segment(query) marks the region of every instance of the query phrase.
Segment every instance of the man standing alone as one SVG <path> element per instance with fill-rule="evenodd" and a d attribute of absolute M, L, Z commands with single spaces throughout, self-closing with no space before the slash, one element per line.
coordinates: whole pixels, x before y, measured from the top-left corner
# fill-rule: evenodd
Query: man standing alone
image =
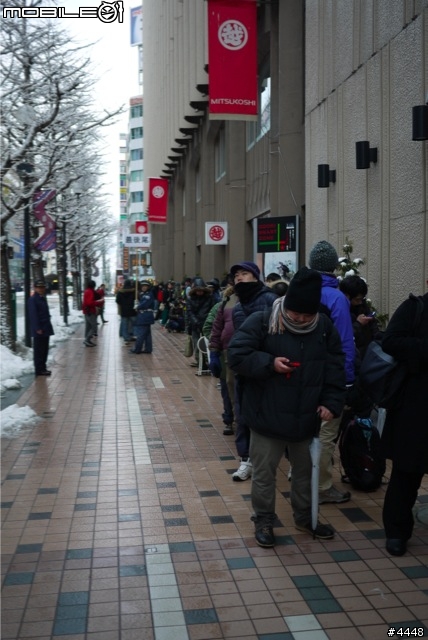
<path fill-rule="evenodd" d="M 46 366 L 49 348 L 49 337 L 54 334 L 53 328 L 50 319 L 49 307 L 46 298 L 46 285 L 44 280 L 40 279 L 35 281 L 34 287 L 35 291 L 28 301 L 28 309 L 30 322 L 31 332 L 33 339 L 33 352 L 35 371 L 35 376 L 51 376 L 51 371 L 47 370 Z"/>

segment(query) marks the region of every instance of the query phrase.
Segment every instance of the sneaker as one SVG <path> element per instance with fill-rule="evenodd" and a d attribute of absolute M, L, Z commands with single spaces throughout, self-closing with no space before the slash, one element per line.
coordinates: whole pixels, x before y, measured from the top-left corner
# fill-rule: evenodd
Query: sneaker
<path fill-rule="evenodd" d="M 223 435 L 233 435 L 234 433 L 233 429 L 231 425 L 225 425 L 223 432 Z"/>
<path fill-rule="evenodd" d="M 300 531 L 306 532 L 313 536 L 313 537 L 317 539 L 326 540 L 334 538 L 335 532 L 331 526 L 318 523 L 314 532 L 310 523 L 306 525 L 295 524 L 295 528 Z"/>
<path fill-rule="evenodd" d="M 330 488 L 324 491 L 319 491 L 319 504 L 332 503 L 343 503 L 349 501 L 351 498 L 351 493 L 347 491 L 346 492 L 342 492 L 337 489 L 332 485 Z"/>
<path fill-rule="evenodd" d="M 232 479 L 235 481 L 244 481 L 250 478 L 252 474 L 252 464 L 249 458 L 245 459 L 247 460 L 242 459 L 239 467 L 237 471 L 232 474 Z"/>
<path fill-rule="evenodd" d="M 198 367 L 199 365 L 198 363 L 194 362 L 193 362 L 189 365 L 192 367 Z"/>
<path fill-rule="evenodd" d="M 124 341 L 123 346 L 129 346 L 130 342 L 128 341 Z"/>
<path fill-rule="evenodd" d="M 84 341 L 84 345 L 87 347 L 95 347 L 96 345 L 96 344 L 88 340 L 89 341 Z"/>

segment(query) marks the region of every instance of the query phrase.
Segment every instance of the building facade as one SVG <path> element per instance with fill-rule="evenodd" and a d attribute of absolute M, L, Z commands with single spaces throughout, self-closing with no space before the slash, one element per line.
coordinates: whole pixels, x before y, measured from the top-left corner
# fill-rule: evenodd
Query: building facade
<path fill-rule="evenodd" d="M 268 218 L 297 217 L 296 267 L 305 264 L 313 243 L 326 238 L 340 251 L 347 238 L 353 242 L 355 254 L 367 260 L 360 272 L 368 279 L 371 299 L 385 312 L 391 312 L 408 292 L 422 293 L 428 272 L 427 173 L 427 141 L 412 141 L 412 107 L 427 102 L 428 72 L 426 49 L 428 26 L 428 0 L 305 0 L 276 0 L 257 2 L 259 111 L 258 123 L 210 120 L 208 115 L 209 65 L 207 54 L 207 3 L 196 0 L 143 0 L 145 156 L 145 177 L 166 176 L 169 180 L 168 224 L 151 226 L 153 263 L 158 280 L 196 275 L 221 277 L 237 260 L 256 260 L 264 271 L 266 255 L 257 252 L 257 223 Z M 229 244 L 221 246 L 205 245 L 205 222 L 228 222 Z M 359 147 L 373 158 L 377 148 L 377 162 L 364 169 L 356 169 L 356 142 L 370 143 Z M 336 172 L 336 181 L 318 187 L 318 164 Z"/>

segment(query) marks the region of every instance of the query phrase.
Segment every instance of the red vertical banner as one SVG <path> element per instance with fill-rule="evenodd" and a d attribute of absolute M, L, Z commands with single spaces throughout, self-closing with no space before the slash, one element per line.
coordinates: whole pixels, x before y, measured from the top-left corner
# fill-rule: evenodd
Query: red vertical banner
<path fill-rule="evenodd" d="M 208 0 L 208 44 L 209 66 L 209 119 L 246 120 L 257 120 L 258 102 L 257 69 L 257 13 L 256 0 Z"/>
<path fill-rule="evenodd" d="M 151 223 L 166 223 L 167 219 L 168 193 L 168 180 L 163 178 L 149 178 L 148 181 L 149 190 L 148 209 L 148 221 Z"/>

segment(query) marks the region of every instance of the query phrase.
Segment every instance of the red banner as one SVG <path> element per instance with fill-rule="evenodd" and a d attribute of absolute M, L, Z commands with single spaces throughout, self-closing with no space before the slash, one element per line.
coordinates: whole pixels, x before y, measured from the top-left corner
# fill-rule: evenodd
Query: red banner
<path fill-rule="evenodd" d="M 147 234 L 148 232 L 148 223 L 149 222 L 140 220 L 135 222 L 135 233 L 142 234 Z"/>
<path fill-rule="evenodd" d="M 149 178 L 148 181 L 149 190 L 148 207 L 148 221 L 151 223 L 166 223 L 167 219 L 168 193 L 168 180 L 164 178 Z"/>
<path fill-rule="evenodd" d="M 209 64 L 209 119 L 244 120 L 257 120 L 258 105 L 257 68 L 257 13 L 256 0 L 208 0 L 208 42 Z"/>

